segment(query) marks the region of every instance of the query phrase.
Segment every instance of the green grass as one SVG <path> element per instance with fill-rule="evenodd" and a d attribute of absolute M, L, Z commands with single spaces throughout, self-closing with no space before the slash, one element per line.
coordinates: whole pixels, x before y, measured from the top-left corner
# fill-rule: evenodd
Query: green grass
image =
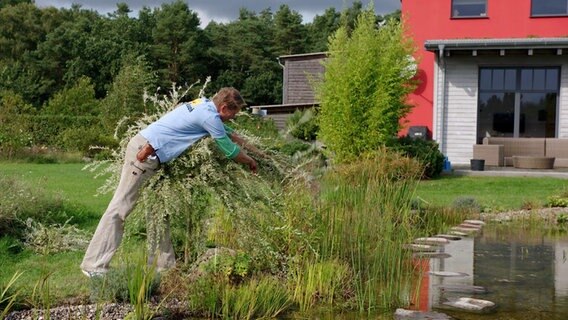
<path fill-rule="evenodd" d="M 94 178 L 94 173 L 82 169 L 85 165 L 80 163 L 62 164 L 44 164 L 22 163 L 0 162 L 0 175 L 5 176 L 11 176 L 33 185 L 42 187 L 47 192 L 62 195 L 65 199 L 71 203 L 83 206 L 89 211 L 98 213 L 99 216 L 105 210 L 112 195 L 108 194 L 100 196 L 95 196 L 97 192 L 97 188 L 104 183 L 104 177 Z"/>
<path fill-rule="evenodd" d="M 566 188 L 568 181 L 564 179 L 543 177 L 482 177 L 460 176 L 444 176 L 438 179 L 421 181 L 418 185 L 415 195 L 431 204 L 438 206 L 451 206 L 454 201 L 458 198 L 469 197 L 474 198 L 483 206 L 497 211 L 502 210 L 516 210 L 521 209 L 524 203 L 530 202 L 544 205 L 549 196 L 561 194 Z"/>
<path fill-rule="evenodd" d="M 473 197 L 486 207 L 502 209 L 520 209 L 522 205 L 528 201 L 544 204 L 549 196 L 565 193 L 566 180 L 547 178 L 446 176 L 439 179 L 418 182 L 415 195 L 436 206 L 444 206 L 451 205 L 455 199 L 462 197 Z M 52 306 L 67 300 L 87 299 L 90 288 L 90 281 L 80 273 L 79 266 L 84 252 L 67 252 L 43 256 L 17 245 L 16 240 L 6 237 L 0 237 L 0 283 L 8 283 L 14 274 L 20 271 L 25 271 L 13 286 L 14 290 L 21 290 L 23 297 L 29 297 L 38 281 L 49 274 L 49 281 Z M 94 173 L 82 170 L 83 164 L 74 163 L 66 164 L 36 164 L 0 162 L 0 176 L 12 176 L 24 182 L 41 188 L 46 194 L 61 195 L 72 208 L 79 208 L 73 213 L 85 216 L 77 218 L 80 228 L 92 232 L 112 195 L 95 196 L 97 188 L 104 183 L 104 178 L 94 179 Z M 127 256 L 144 246 L 139 240 L 124 241 L 112 264 L 120 263 Z M 378 190 L 367 190 L 375 195 Z"/>
<path fill-rule="evenodd" d="M 0 162 L 0 176 L 13 177 L 30 185 L 39 187 L 47 194 L 59 195 L 74 208 L 72 214 L 76 216 L 71 222 L 76 221 L 79 228 L 93 232 L 112 195 L 108 194 L 96 196 L 97 188 L 105 182 L 103 178 L 94 179 L 94 174 L 82 169 L 84 164 L 75 163 L 65 164 L 40 164 Z M 87 298 L 89 293 L 89 280 L 81 273 L 79 266 L 83 257 L 84 251 L 51 254 L 46 256 L 33 253 L 31 250 L 23 248 L 14 239 L 7 237 L 0 237 L 0 283 L 7 283 L 16 272 L 23 270 L 23 274 L 13 286 L 22 290 L 22 298 L 29 298 L 34 286 L 43 276 L 50 274 L 49 278 L 50 290 L 54 302 L 61 302 L 67 299 Z M 118 257 L 141 245 L 135 241 L 124 243 L 114 262 L 119 261 Z"/>

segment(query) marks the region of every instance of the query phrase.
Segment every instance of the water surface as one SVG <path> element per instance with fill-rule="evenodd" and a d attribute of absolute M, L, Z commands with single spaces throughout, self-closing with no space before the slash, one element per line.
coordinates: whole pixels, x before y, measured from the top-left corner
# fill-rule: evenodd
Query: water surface
<path fill-rule="evenodd" d="M 450 254 L 451 258 L 439 259 L 431 259 L 423 265 L 427 268 L 421 288 L 421 298 L 416 307 L 421 310 L 431 310 L 443 312 L 458 319 L 466 320 L 473 319 L 513 319 L 518 320 L 531 319 L 568 320 L 568 236 L 564 233 L 552 233 L 541 227 L 493 223 L 485 226 L 482 232 L 474 237 L 465 237 L 446 246 L 441 250 Z M 497 306 L 490 314 L 476 314 L 452 311 L 445 309 L 444 302 L 459 297 L 471 297 L 495 302 Z M 445 291 L 441 288 L 453 288 L 457 286 L 480 286 L 486 289 L 487 293 L 459 293 Z M 429 275 L 429 271 L 463 272 L 468 276 L 444 277 Z"/>

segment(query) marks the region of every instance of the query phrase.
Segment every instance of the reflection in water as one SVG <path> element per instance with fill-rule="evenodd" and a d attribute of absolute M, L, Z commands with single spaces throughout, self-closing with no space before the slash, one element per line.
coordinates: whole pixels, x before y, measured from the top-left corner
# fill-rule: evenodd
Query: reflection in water
<path fill-rule="evenodd" d="M 528 230 L 510 225 L 489 224 L 484 227 L 481 235 L 452 242 L 444 247 L 444 251 L 452 256 L 445 259 L 430 259 L 428 267 L 430 271 L 463 272 L 469 275 L 462 277 L 440 277 L 426 273 L 424 281 L 429 285 L 421 287 L 421 302 L 419 306 L 421 310 L 434 310 L 441 309 L 444 301 L 462 297 L 471 297 L 495 302 L 498 306 L 494 313 L 488 314 L 475 314 L 445 310 L 441 311 L 458 319 L 520 319 L 550 319 L 555 320 L 568 319 L 568 236 L 546 236 L 543 230 L 534 231 L 535 227 Z M 487 289 L 487 293 L 476 293 L 473 286 L 481 286 Z M 458 287 L 468 292 L 455 292 Z M 427 306 L 423 303 L 426 295 L 428 299 Z"/>

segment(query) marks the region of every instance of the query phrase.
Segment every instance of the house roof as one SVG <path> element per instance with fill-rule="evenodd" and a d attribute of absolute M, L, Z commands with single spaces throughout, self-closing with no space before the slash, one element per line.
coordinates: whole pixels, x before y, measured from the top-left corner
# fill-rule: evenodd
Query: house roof
<path fill-rule="evenodd" d="M 282 59 L 283 60 L 287 59 L 304 58 L 313 58 L 324 57 L 328 55 L 328 52 L 317 52 L 313 53 L 307 53 L 299 54 L 285 55 L 279 56 L 278 59 Z"/>
<path fill-rule="evenodd" d="M 566 38 L 512 38 L 490 39 L 455 39 L 433 40 L 426 40 L 424 45 L 426 50 L 430 51 L 447 50 L 469 50 L 500 49 L 559 49 L 568 48 L 568 37 Z"/>

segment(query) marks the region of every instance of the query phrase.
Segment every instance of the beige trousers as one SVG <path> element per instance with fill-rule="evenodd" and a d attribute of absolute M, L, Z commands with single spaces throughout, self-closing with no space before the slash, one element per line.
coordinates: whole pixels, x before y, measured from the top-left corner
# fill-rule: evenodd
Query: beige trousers
<path fill-rule="evenodd" d="M 91 272 L 108 272 L 110 262 L 121 242 L 124 230 L 124 221 L 134 208 L 139 196 L 139 191 L 147 180 L 155 174 L 159 167 L 159 160 L 150 158 L 140 163 L 136 158 L 136 154 L 148 141 L 140 135 L 135 135 L 128 144 L 119 184 L 114 195 L 100 221 L 89 245 L 80 269 Z M 157 255 L 156 265 L 158 270 L 169 269 L 175 265 L 175 258 L 170 236 L 169 228 L 167 225 L 158 243 L 148 243 L 149 263 L 153 263 Z"/>

